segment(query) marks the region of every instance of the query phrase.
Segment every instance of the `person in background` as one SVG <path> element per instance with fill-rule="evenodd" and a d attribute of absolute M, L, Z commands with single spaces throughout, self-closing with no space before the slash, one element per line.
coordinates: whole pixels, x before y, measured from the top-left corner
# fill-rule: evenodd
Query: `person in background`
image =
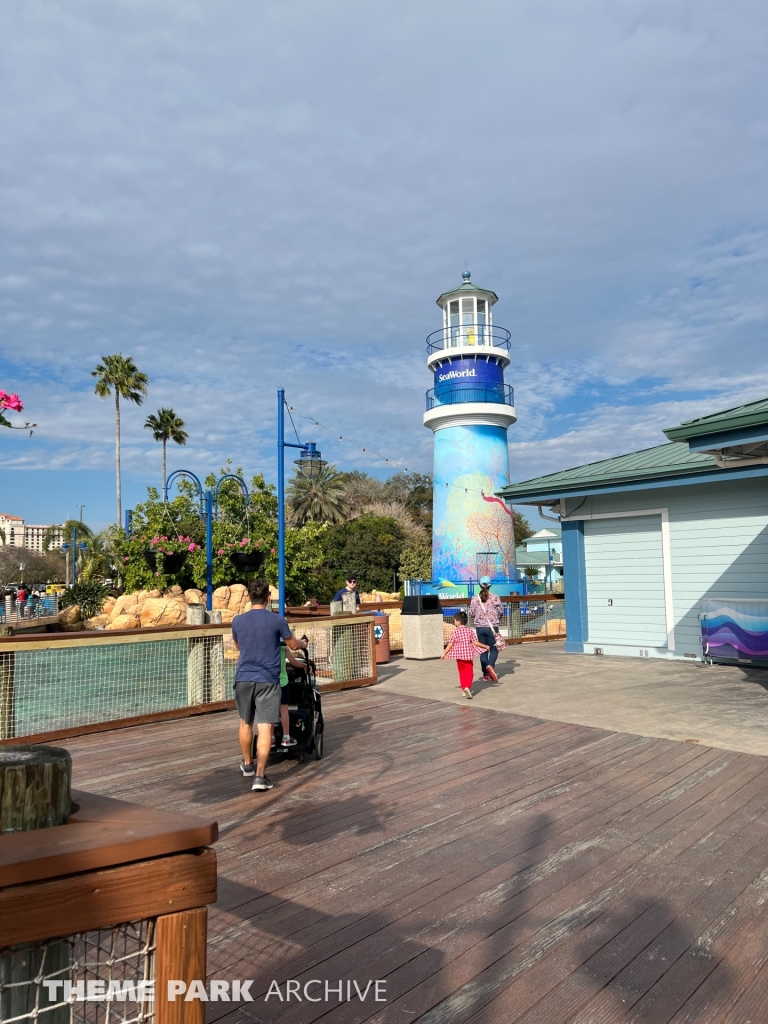
<path fill-rule="evenodd" d="M 333 601 L 341 601 L 344 595 L 354 594 L 356 599 L 356 604 L 359 605 L 361 600 L 359 592 L 356 591 L 357 583 L 357 579 L 353 574 L 347 577 L 345 587 L 339 589 L 334 596 Z"/>
<path fill-rule="evenodd" d="M 27 592 L 22 583 L 17 592 L 17 598 L 18 618 L 25 618 L 25 613 L 27 598 Z"/>
<path fill-rule="evenodd" d="M 261 577 L 250 582 L 248 591 L 252 606 L 251 610 L 235 617 L 232 622 L 232 638 L 235 646 L 240 653 L 235 680 L 235 697 L 239 715 L 239 740 L 243 758 L 240 764 L 241 773 L 248 778 L 253 778 L 252 790 L 261 791 L 272 789 L 273 785 L 266 775 L 266 767 L 271 748 L 274 723 L 279 720 L 281 712 L 281 658 L 280 654 L 281 640 L 292 650 L 304 649 L 307 643 L 294 637 L 285 618 L 268 610 L 270 595 L 269 582 Z M 254 768 L 252 754 L 254 721 L 257 728 L 256 763 Z"/>
<path fill-rule="evenodd" d="M 479 581 L 481 586 L 480 592 L 472 598 L 470 605 L 470 614 L 473 618 L 478 640 L 487 647 L 487 652 L 481 655 L 481 663 L 484 680 L 498 681 L 495 666 L 498 654 L 496 647 L 496 636 L 498 632 L 499 622 L 503 614 L 503 605 L 499 596 L 490 592 L 491 579 L 487 576 L 482 576 Z"/>
<path fill-rule="evenodd" d="M 460 611 L 454 615 L 455 627 L 451 635 L 449 642 L 442 655 L 440 660 L 456 660 L 461 689 L 467 699 L 472 699 L 473 695 L 472 686 L 474 670 L 473 663 L 479 652 L 487 652 L 487 646 L 479 642 L 474 632 L 467 627 L 468 618 L 466 612 Z"/>

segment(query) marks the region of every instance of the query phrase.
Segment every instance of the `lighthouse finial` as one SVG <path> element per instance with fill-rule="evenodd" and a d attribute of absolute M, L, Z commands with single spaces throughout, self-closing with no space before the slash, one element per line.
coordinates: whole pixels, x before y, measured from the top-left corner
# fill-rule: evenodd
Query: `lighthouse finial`
<path fill-rule="evenodd" d="M 465 269 L 462 274 L 462 278 L 465 282 L 469 281 L 471 277 L 471 273 L 469 270 Z"/>

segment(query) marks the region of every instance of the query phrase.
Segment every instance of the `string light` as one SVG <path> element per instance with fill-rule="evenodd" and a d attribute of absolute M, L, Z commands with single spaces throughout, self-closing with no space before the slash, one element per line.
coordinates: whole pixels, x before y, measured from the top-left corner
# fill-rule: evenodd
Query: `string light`
<path fill-rule="evenodd" d="M 360 444 L 360 443 L 337 432 L 337 431 L 324 425 L 313 417 L 301 413 L 292 406 L 288 406 L 289 411 L 300 417 L 310 421 L 317 427 L 324 430 L 329 433 L 337 436 L 339 441 L 349 443 L 356 447 L 363 453 L 369 453 L 383 460 L 386 464 L 396 466 L 408 472 L 408 467 L 403 464 L 391 459 L 376 451 Z"/>
<path fill-rule="evenodd" d="M 309 421 L 315 426 L 337 437 L 339 441 L 349 443 L 358 448 L 361 453 L 369 453 L 381 459 L 388 465 L 397 466 L 408 472 L 408 467 L 401 463 L 387 457 L 373 449 L 368 448 L 356 441 L 341 434 L 336 430 L 326 426 L 313 417 L 301 413 L 293 406 L 287 405 L 289 412 Z M 446 482 L 444 486 L 462 490 L 467 494 L 478 494 L 485 499 L 486 495 L 482 489 L 470 489 L 462 485 Z"/>

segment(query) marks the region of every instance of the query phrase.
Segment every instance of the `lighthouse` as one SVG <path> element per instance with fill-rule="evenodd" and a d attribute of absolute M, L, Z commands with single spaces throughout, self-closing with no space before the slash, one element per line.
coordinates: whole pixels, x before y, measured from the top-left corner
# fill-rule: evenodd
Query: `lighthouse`
<path fill-rule="evenodd" d="M 427 337 L 428 368 L 434 376 L 433 386 L 427 393 L 423 424 L 434 432 L 433 583 L 468 584 L 486 575 L 499 582 L 514 580 L 514 512 L 494 493 L 510 482 L 507 430 L 516 420 L 513 388 L 504 381 L 504 370 L 509 366 L 510 332 L 493 324 L 492 309 L 499 296 L 472 283 L 470 271 L 463 272 L 461 285 L 440 295 L 437 302 L 443 313 L 443 326 Z"/>

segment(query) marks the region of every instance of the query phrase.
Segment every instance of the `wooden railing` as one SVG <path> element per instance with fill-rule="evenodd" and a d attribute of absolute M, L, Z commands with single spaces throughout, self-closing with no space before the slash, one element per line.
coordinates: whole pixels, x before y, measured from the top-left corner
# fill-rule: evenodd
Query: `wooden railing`
<path fill-rule="evenodd" d="M 167 981 L 206 981 L 207 906 L 216 901 L 216 854 L 210 847 L 217 839 L 217 824 L 171 811 L 142 807 L 85 792 L 72 791 L 75 809 L 65 825 L 0 836 L 0 968 L 4 959 L 15 965 L 30 962 L 38 968 L 19 984 L 19 1001 L 47 1008 L 42 1020 L 69 1019 L 69 1008 L 63 998 L 62 981 L 84 985 L 83 978 L 104 982 L 154 982 L 154 1001 L 139 1006 L 132 1016 L 140 1020 L 151 1018 L 156 1024 L 204 1024 L 204 1001 L 169 1001 Z M 131 978 L 128 958 L 118 967 L 122 978 L 112 974 L 111 957 L 93 956 L 93 951 L 117 942 L 137 945 L 137 935 L 143 947 L 136 955 L 142 978 Z M 44 981 L 57 981 L 59 1010 L 52 1008 Z"/>

